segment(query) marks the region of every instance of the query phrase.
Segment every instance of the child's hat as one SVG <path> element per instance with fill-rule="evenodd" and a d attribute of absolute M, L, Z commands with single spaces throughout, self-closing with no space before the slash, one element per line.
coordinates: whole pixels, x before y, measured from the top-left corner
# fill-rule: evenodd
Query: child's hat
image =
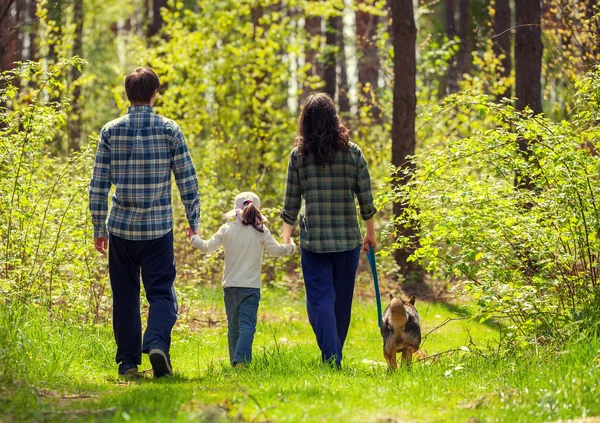
<path fill-rule="evenodd" d="M 235 198 L 235 202 L 234 209 L 227 212 L 224 216 L 231 219 L 239 215 L 240 217 L 244 208 L 250 204 L 253 204 L 260 212 L 260 199 L 255 193 L 251 192 L 243 192 L 238 194 Z"/>

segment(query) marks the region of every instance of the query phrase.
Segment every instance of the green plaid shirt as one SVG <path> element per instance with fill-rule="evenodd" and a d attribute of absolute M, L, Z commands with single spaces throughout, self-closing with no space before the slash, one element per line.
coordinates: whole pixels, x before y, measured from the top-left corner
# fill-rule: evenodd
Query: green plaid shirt
<path fill-rule="evenodd" d="M 357 144 L 350 143 L 349 153 L 339 152 L 330 164 L 323 166 L 316 165 L 311 155 L 303 158 L 295 147 L 290 154 L 283 210 L 280 215 L 287 224 L 294 225 L 297 220 L 303 198 L 305 203 L 305 210 L 300 219 L 300 244 L 302 248 L 317 253 L 323 253 L 347 251 L 355 248 L 362 243 L 361 231 L 357 218 L 355 196 L 358 201 L 361 219 L 367 220 L 374 216 L 376 211 L 373 201 L 370 177 L 367 163 L 363 154 Z"/>

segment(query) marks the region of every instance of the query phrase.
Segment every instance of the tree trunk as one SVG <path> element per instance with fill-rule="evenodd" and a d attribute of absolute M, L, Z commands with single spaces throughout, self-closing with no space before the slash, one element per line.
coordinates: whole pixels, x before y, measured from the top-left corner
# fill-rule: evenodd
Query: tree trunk
<path fill-rule="evenodd" d="M 336 27 L 335 17 L 328 17 L 326 25 L 326 41 L 324 63 L 324 84 L 325 82 L 324 92 L 327 93 L 335 102 L 336 88 L 336 71 L 337 39 L 338 35 Z"/>
<path fill-rule="evenodd" d="M 458 71 L 458 76 L 459 80 L 462 79 L 464 74 L 469 72 L 471 60 L 471 49 L 469 25 L 469 0 L 459 0 L 459 28 L 460 48 L 457 65 Z"/>
<path fill-rule="evenodd" d="M 322 63 L 318 59 L 318 50 L 307 45 L 305 49 L 305 64 L 310 66 L 306 74 L 307 79 L 310 77 L 319 77 L 320 79 L 324 79 L 324 71 Z M 305 16 L 304 28 L 308 38 L 307 44 L 311 44 L 314 39 L 322 34 L 322 18 L 318 16 Z M 306 79 L 303 83 L 303 92 L 300 98 L 300 103 L 301 105 L 312 91 L 309 83 Z"/>
<path fill-rule="evenodd" d="M 347 71 L 347 65 L 345 51 L 344 24 L 343 21 L 343 9 L 340 16 L 335 17 L 333 23 L 337 33 L 337 42 L 338 56 L 339 70 L 338 93 L 338 105 L 340 113 L 350 113 L 349 89 Z"/>
<path fill-rule="evenodd" d="M 535 114 L 542 113 L 541 86 L 541 71 L 543 46 L 541 36 L 541 9 L 540 0 L 515 0 L 516 23 L 515 46 L 515 59 L 517 110 L 523 110 L 528 106 Z M 525 174 L 522 178 L 518 174 L 514 183 L 521 188 L 532 189 L 531 181 Z M 530 156 L 529 140 L 519 139 L 519 148 L 526 159 Z"/>
<path fill-rule="evenodd" d="M 381 114 L 376 101 L 376 95 L 378 84 L 379 70 L 380 66 L 377 48 L 375 41 L 375 36 L 378 23 L 378 17 L 357 9 L 355 16 L 358 59 L 358 73 L 359 107 L 370 107 L 372 115 L 375 121 L 379 123 L 381 119 Z M 358 0 L 358 4 L 367 2 L 364 0 Z"/>
<path fill-rule="evenodd" d="M 502 69 L 500 75 L 506 79 L 510 76 L 512 69 L 511 31 L 509 30 L 511 25 L 511 13 L 509 0 L 495 0 L 495 13 L 493 23 L 493 31 L 495 36 L 493 44 L 493 51 L 496 56 L 504 55 L 501 61 Z M 503 94 L 497 94 L 497 101 L 504 97 L 511 97 L 512 91 L 509 86 Z"/>
<path fill-rule="evenodd" d="M 19 60 L 19 48 L 18 13 L 18 9 L 15 0 L 0 0 L 0 72 L 14 68 L 14 62 Z"/>
<path fill-rule="evenodd" d="M 147 37 L 151 37 L 157 34 L 160 30 L 164 22 L 160 12 L 161 8 L 167 7 L 167 0 L 148 0 L 152 2 L 152 7 L 147 7 L 149 22 L 147 29 Z"/>
<path fill-rule="evenodd" d="M 392 164 L 401 170 L 414 166 L 407 161 L 407 156 L 414 154 L 415 150 L 416 79 L 416 39 L 417 31 L 414 18 L 413 0 L 393 0 L 392 5 L 392 35 L 394 51 L 394 78 L 392 132 Z M 413 253 L 418 241 L 417 231 L 413 226 L 397 228 L 401 236 L 411 238 L 411 246 L 397 250 L 394 254 L 405 280 L 410 281 L 423 281 L 423 270 L 415 261 L 409 262 L 408 257 Z M 397 217 L 402 215 L 405 205 L 401 203 L 395 203 L 393 207 L 394 215 Z M 399 184 L 407 184 L 409 176 L 400 177 Z"/>
<path fill-rule="evenodd" d="M 81 142 L 81 103 L 81 86 L 78 80 L 82 73 L 76 68 L 71 68 L 71 82 L 74 86 L 72 96 L 72 108 L 69 117 L 69 151 L 79 151 Z M 84 18 L 83 11 L 83 0 L 73 0 L 73 23 L 75 26 L 73 44 L 73 56 L 83 57 L 83 47 L 82 43 L 83 31 L 83 22 Z"/>
<path fill-rule="evenodd" d="M 457 59 L 455 54 L 449 59 L 448 68 L 445 84 L 443 80 L 440 89 L 441 98 L 447 94 L 452 94 L 458 92 L 458 80 Z M 455 10 L 455 0 L 446 0 L 445 5 L 445 17 L 446 35 L 451 42 L 457 35 L 456 29 Z"/>
<path fill-rule="evenodd" d="M 62 0 L 54 0 L 49 2 L 47 16 L 48 23 L 51 27 L 48 39 L 49 46 L 48 55 L 48 62 L 56 62 L 58 59 L 58 47 L 62 40 L 62 6 L 63 8 Z"/>

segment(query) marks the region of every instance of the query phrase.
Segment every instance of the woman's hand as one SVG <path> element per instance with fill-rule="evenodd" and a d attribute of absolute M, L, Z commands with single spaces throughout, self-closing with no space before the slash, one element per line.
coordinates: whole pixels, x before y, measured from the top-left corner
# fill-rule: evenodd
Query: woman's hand
<path fill-rule="evenodd" d="M 189 227 L 187 228 L 186 229 L 186 233 L 189 239 L 194 235 L 200 235 L 199 231 L 192 231 Z"/>
<path fill-rule="evenodd" d="M 365 222 L 367 230 L 366 234 L 363 241 L 362 250 L 364 252 L 369 252 L 369 246 L 372 246 L 375 251 L 377 247 L 377 243 L 374 228 L 374 224 L 373 217 Z"/>

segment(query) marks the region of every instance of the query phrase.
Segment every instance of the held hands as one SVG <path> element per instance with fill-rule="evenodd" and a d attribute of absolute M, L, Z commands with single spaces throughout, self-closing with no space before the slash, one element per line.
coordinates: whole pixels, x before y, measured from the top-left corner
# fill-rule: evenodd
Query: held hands
<path fill-rule="evenodd" d="M 98 238 L 94 238 L 94 246 L 95 248 L 101 255 L 106 256 L 106 250 L 108 247 L 108 238 L 106 237 L 102 237 Z"/>
<path fill-rule="evenodd" d="M 200 236 L 200 231 L 192 231 L 189 227 L 185 230 L 189 240 L 193 235 L 197 235 Z"/>

